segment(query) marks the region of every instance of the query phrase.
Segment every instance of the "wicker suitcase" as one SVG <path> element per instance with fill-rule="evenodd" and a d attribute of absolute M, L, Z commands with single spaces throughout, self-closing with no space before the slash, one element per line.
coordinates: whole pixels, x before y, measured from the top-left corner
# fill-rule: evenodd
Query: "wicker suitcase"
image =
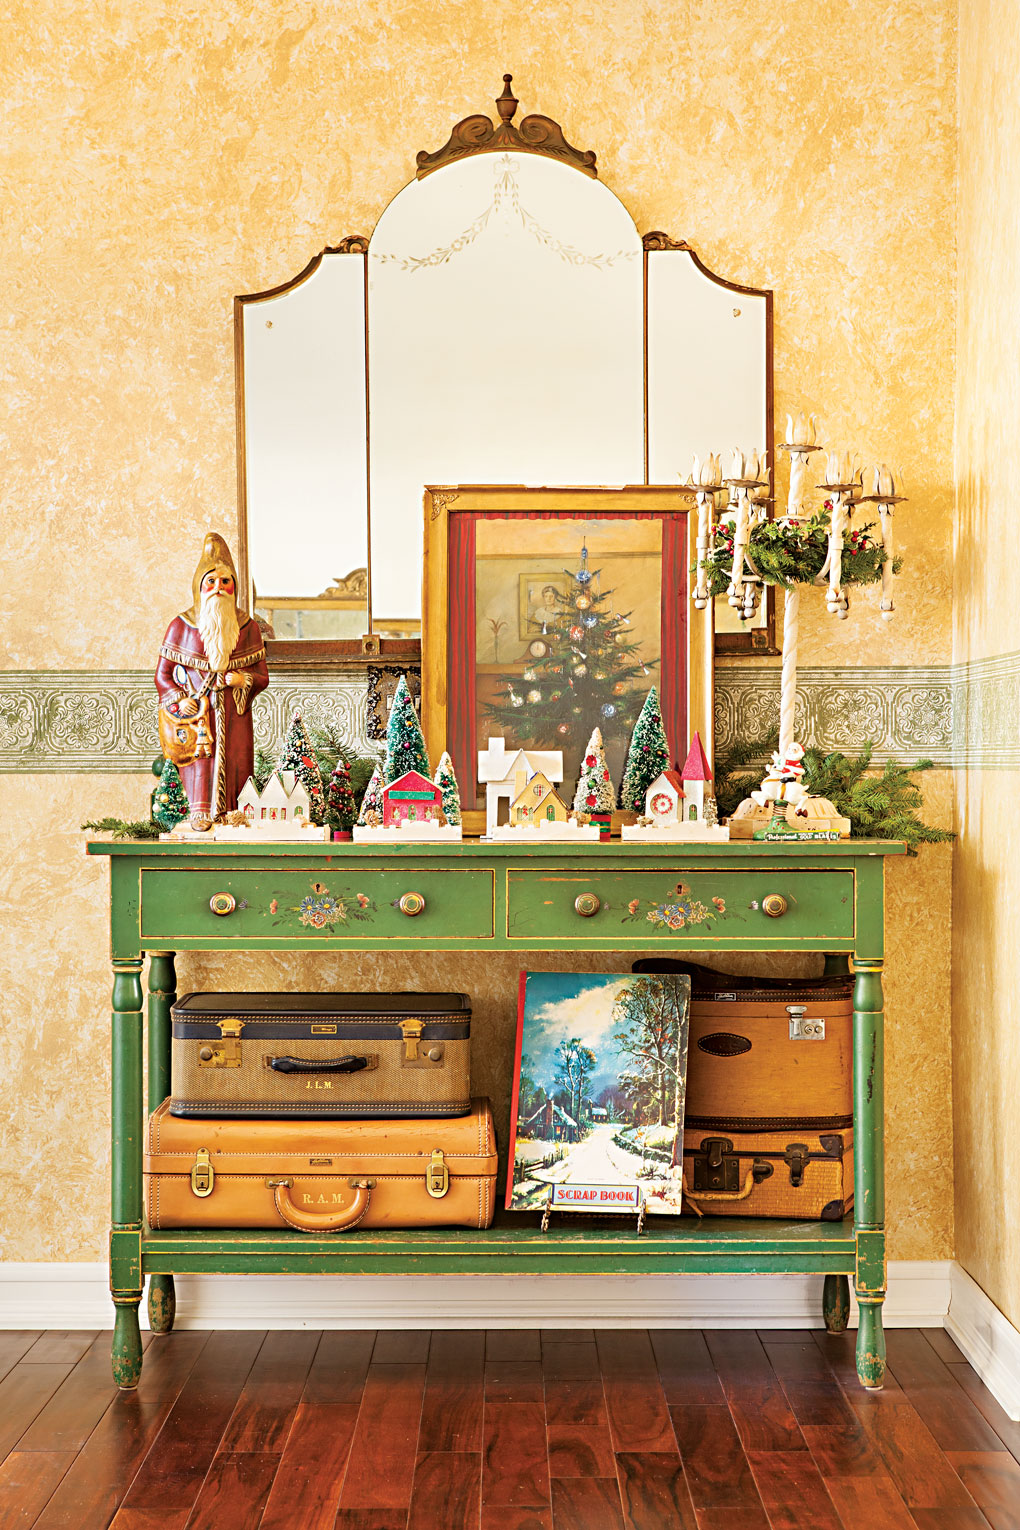
<path fill-rule="evenodd" d="M 709 1133 L 688 1128 L 684 1130 L 684 1210 L 698 1215 L 758 1217 L 833 1221 L 842 1219 L 853 1208 L 853 1130 L 820 1134 L 803 1131 Z"/>
<path fill-rule="evenodd" d="M 149 1119 L 143 1164 L 148 1222 L 152 1228 L 292 1228 L 318 1234 L 365 1228 L 410 1228 L 428 1226 L 488 1227 L 493 1215 L 497 1156 L 491 1111 L 488 1100 L 474 1100 L 468 1114 L 451 1120 L 322 1121 L 185 1120 L 172 1115 L 166 1100 Z"/>
<path fill-rule="evenodd" d="M 462 993 L 207 993 L 188 993 L 172 1006 L 170 1114 L 187 1118 L 318 1119 L 446 1118 L 465 1115 L 469 1110 L 470 1000 Z"/>

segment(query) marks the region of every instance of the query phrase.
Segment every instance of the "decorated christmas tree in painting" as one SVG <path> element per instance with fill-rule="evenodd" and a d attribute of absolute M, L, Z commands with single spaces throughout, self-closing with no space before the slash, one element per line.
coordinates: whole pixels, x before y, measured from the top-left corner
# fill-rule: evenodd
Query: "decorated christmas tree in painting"
<path fill-rule="evenodd" d="M 602 727 L 607 738 L 625 737 L 633 727 L 640 703 L 640 692 L 633 689 L 633 681 L 648 674 L 648 667 L 635 659 L 641 645 L 630 628 L 629 613 L 616 613 L 612 589 L 602 589 L 599 570 L 589 568 L 587 546 L 583 546 L 567 592 L 550 585 L 546 597 L 550 610 L 528 635 L 530 646 L 525 671 L 498 676 L 499 693 L 496 700 L 487 704 L 488 720 L 519 742 L 557 748 L 576 756 L 594 726 Z"/>
<path fill-rule="evenodd" d="M 380 769 L 377 765 L 366 788 L 356 823 L 358 827 L 376 826 L 382 823 L 383 813 L 382 792 L 385 783 Z"/>
<path fill-rule="evenodd" d="M 309 814 L 312 824 L 321 825 L 325 822 L 326 810 L 325 792 L 320 770 L 313 746 L 299 712 L 294 712 L 285 740 L 280 766 L 281 771 L 292 771 L 307 790 L 309 798 Z"/>
<path fill-rule="evenodd" d="M 462 823 L 460 795 L 452 760 L 448 752 L 443 753 L 433 781 L 442 791 L 442 807 L 448 824 L 457 825 Z"/>
<path fill-rule="evenodd" d="M 653 686 L 647 697 L 636 722 L 628 751 L 620 792 L 620 807 L 644 814 L 647 789 L 656 778 L 669 767 L 669 750 L 663 727 L 657 690 Z"/>
<path fill-rule="evenodd" d="M 414 702 L 404 676 L 402 676 L 395 691 L 386 732 L 386 749 L 383 771 L 385 783 L 390 784 L 406 772 L 413 770 L 431 779 L 431 771 L 424 739 L 415 709 Z"/>
<path fill-rule="evenodd" d="M 330 828 L 335 831 L 349 830 L 354 822 L 356 812 L 350 774 L 350 767 L 341 756 L 337 762 L 326 788 L 326 818 Z"/>
<path fill-rule="evenodd" d="M 154 822 L 166 832 L 172 831 L 177 824 L 189 816 L 190 805 L 176 766 L 168 759 L 164 764 L 159 780 L 152 794 L 151 813 Z"/>

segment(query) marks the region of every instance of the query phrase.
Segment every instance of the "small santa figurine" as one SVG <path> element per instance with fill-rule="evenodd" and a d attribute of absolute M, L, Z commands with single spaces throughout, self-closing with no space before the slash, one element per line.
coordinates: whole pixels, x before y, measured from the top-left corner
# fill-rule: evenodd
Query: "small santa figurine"
<path fill-rule="evenodd" d="M 207 831 L 215 820 L 236 809 L 238 793 L 254 770 L 254 743 L 250 701 L 269 684 L 264 641 L 257 622 L 237 606 L 237 573 L 226 541 L 217 533 L 207 534 L 193 580 L 193 604 L 173 619 L 165 632 L 155 676 L 161 711 L 161 740 L 179 725 L 177 766 L 190 803 L 192 828 Z"/>
<path fill-rule="evenodd" d="M 806 794 L 801 779 L 804 773 L 803 757 L 805 752 L 799 744 L 793 743 L 783 752 L 774 752 L 760 791 L 751 793 L 751 797 L 761 805 L 770 800 L 796 803 Z"/>

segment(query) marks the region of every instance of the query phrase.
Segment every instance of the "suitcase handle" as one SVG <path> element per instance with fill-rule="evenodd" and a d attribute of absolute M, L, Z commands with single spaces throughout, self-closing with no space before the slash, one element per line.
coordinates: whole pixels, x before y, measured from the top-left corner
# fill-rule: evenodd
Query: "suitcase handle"
<path fill-rule="evenodd" d="M 369 1067 L 369 1057 L 349 1055 L 333 1059 L 308 1059 L 289 1056 L 270 1057 L 266 1060 L 268 1068 L 286 1074 L 353 1073 Z"/>
<path fill-rule="evenodd" d="M 689 1202 L 698 1216 L 705 1215 L 697 1203 L 702 1200 L 732 1202 L 744 1200 L 750 1196 L 754 1182 L 754 1165 L 751 1164 L 742 1187 L 739 1191 L 712 1191 L 692 1192 L 687 1185 L 686 1176 L 682 1177 L 681 1183 L 683 1195 Z"/>
<path fill-rule="evenodd" d="M 293 1181 L 288 1179 L 266 1181 L 268 1187 L 273 1189 L 276 1209 L 285 1222 L 298 1230 L 308 1232 L 338 1232 L 352 1228 L 360 1223 L 369 1209 L 371 1182 L 366 1180 L 353 1180 L 349 1182 L 355 1191 L 354 1199 L 350 1205 L 336 1212 L 316 1213 L 303 1211 L 296 1206 L 291 1198 L 290 1192 Z"/>

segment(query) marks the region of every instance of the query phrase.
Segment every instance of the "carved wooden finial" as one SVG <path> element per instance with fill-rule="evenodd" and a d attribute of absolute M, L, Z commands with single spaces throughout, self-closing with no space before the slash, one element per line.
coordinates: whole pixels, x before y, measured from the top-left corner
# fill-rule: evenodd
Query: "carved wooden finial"
<path fill-rule="evenodd" d="M 566 140 L 561 127 L 550 118 L 536 114 L 526 115 L 518 128 L 512 121 L 519 104 L 511 89 L 512 74 L 504 74 L 504 91 L 496 100 L 499 122 L 495 126 L 485 115 L 475 114 L 463 119 L 455 125 L 446 144 L 434 153 L 421 149 L 416 156 L 417 175 L 419 179 L 446 165 L 473 154 L 502 151 L 521 152 L 552 157 L 592 177 L 597 177 L 595 152 L 577 150 Z"/>
<path fill-rule="evenodd" d="M 495 103 L 500 117 L 505 124 L 511 122 L 519 104 L 518 100 L 513 94 L 510 88 L 513 76 L 509 74 L 503 74 L 504 90 Z"/>

